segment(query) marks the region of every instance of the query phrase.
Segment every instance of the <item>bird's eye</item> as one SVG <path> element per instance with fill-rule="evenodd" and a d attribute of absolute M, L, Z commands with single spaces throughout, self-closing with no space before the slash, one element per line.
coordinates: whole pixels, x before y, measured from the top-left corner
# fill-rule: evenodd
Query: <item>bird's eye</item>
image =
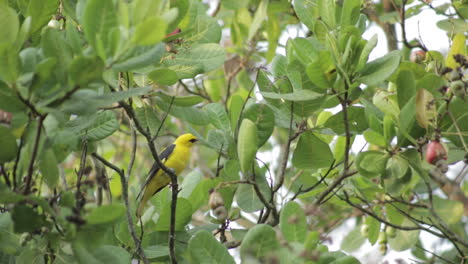
<path fill-rule="evenodd" d="M 194 143 L 199 140 L 196 139 L 195 138 L 188 140 L 192 143 Z"/>

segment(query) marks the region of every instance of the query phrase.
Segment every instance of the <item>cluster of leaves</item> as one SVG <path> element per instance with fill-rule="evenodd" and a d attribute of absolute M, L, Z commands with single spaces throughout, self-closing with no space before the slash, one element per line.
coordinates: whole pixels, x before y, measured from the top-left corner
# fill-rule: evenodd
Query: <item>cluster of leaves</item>
<path fill-rule="evenodd" d="M 235 248 L 244 263 L 360 263 L 357 259 L 346 254 L 356 250 L 366 241 L 399 251 L 413 248 L 415 257 L 425 261 L 434 257 L 425 253 L 419 234 L 427 233 L 449 242 L 452 246 L 439 260 L 460 261 L 468 247 L 466 239 L 468 193 L 462 170 L 455 179 L 448 178 L 442 169 L 424 161 L 424 146 L 430 141 L 443 141 L 447 150 L 449 164 L 462 163 L 468 151 L 467 79 L 466 21 L 468 5 L 456 0 L 449 6 L 458 12 L 438 24 L 454 37 L 448 56 L 433 50 L 426 52 L 424 62 L 416 63 L 407 59 L 412 44 L 405 41 L 406 47 L 371 61 L 368 57 L 378 42 L 376 35 L 368 40 L 362 38 L 369 25 L 368 4 L 358 0 L 336 1 L 319 0 L 271 1 L 265 0 L 220 1 L 212 16 L 208 15 L 206 6 L 198 0 L 159 1 L 145 0 L 46 0 L 42 1 L 0 0 L 0 175 L 0 260 L 8 263 L 128 263 L 133 259 L 187 263 L 235 263 L 227 248 Z M 201 141 L 192 153 L 193 169 L 180 180 L 175 212 L 168 187 L 156 195 L 139 223 L 135 217 L 135 197 L 147 171 L 156 158 L 154 140 L 165 145 L 162 135 L 172 136 L 191 131 Z M 361 235 L 359 224 L 345 236 L 340 251 L 328 251 L 326 234 L 353 217 L 365 227 Z M 378 17 L 382 23 L 389 23 L 391 16 L 404 26 L 405 15 L 414 16 L 429 5 L 422 3 L 405 10 L 406 1 L 394 1 L 394 10 Z M 290 38 L 284 47 L 284 56 L 276 53 L 281 32 L 291 25 L 306 31 L 307 37 Z M 369 146 L 358 152 L 351 152 L 363 137 Z M 223 30 L 229 31 L 231 41 L 224 40 L 225 48 L 219 44 Z M 446 7 L 430 7 L 444 15 Z M 269 70 L 253 65 L 270 64 Z M 275 154 L 272 160 L 261 159 Z M 380 2 L 373 7 L 379 12 Z"/>

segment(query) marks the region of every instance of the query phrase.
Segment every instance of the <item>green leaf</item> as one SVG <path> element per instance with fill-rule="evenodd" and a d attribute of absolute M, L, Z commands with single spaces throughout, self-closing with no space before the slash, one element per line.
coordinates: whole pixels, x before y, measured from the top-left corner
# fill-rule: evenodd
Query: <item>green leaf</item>
<path fill-rule="evenodd" d="M 329 167 L 332 162 L 333 162 L 334 158 L 328 144 L 324 142 L 319 138 L 311 132 L 306 132 L 301 134 L 292 158 L 292 162 L 295 167 L 301 169 L 316 169 Z"/>
<path fill-rule="evenodd" d="M 69 74 L 70 78 L 76 85 L 85 86 L 90 82 L 102 79 L 102 75 L 104 70 L 104 64 L 100 58 L 96 57 L 92 57 L 76 56 L 71 62 L 69 66 Z"/>
<path fill-rule="evenodd" d="M 393 51 L 382 57 L 372 61 L 365 65 L 363 69 L 360 72 L 361 77 L 358 80 L 365 84 L 370 86 L 375 85 L 385 80 L 392 75 L 392 74 L 397 68 L 400 62 L 401 56 L 400 51 Z"/>
<path fill-rule="evenodd" d="M 176 231 L 180 231 L 184 230 L 186 225 L 190 222 L 191 218 L 193 212 L 191 202 L 184 198 L 180 197 L 177 200 L 177 201 L 175 228 Z M 159 231 L 169 231 L 170 227 L 171 206 L 171 202 L 169 200 L 164 206 L 156 223 L 156 226 L 154 230 Z"/>
<path fill-rule="evenodd" d="M 341 27 L 342 29 L 346 27 L 347 26 L 351 25 L 351 26 L 356 24 L 359 18 L 360 11 L 361 7 L 361 0 L 347 0 L 349 1 L 344 1 L 341 14 Z"/>
<path fill-rule="evenodd" d="M 385 170 L 388 158 L 388 155 L 382 152 L 378 151 L 374 151 L 370 150 L 372 151 L 360 152 L 356 158 L 356 165 L 360 174 L 367 177 L 373 177 L 378 175 L 384 172 Z"/>
<path fill-rule="evenodd" d="M 125 54 L 126 56 L 121 57 L 112 65 L 112 69 L 119 71 L 131 71 L 143 68 L 159 62 L 163 55 L 165 51 L 165 46 L 162 42 L 158 44 L 153 46 L 141 46 L 135 47 L 127 53 Z"/>
<path fill-rule="evenodd" d="M 4 4 L 0 4 L 0 28 L 3 30 L 0 30 L 0 49 L 2 48 L 1 46 L 5 44 L 8 45 L 12 45 L 15 41 L 17 37 L 19 29 L 19 22 L 18 17 L 14 9 L 9 7 Z"/>
<path fill-rule="evenodd" d="M 249 33 L 246 41 L 249 42 L 251 41 L 253 37 L 254 37 L 261 26 L 263 22 L 267 17 L 267 12 L 268 4 L 269 0 L 261 0 L 261 1 L 258 5 L 251 25 L 249 29 Z"/>
<path fill-rule="evenodd" d="M 365 140 L 371 144 L 382 147 L 386 147 L 387 146 L 387 142 L 385 137 L 379 133 L 372 130 L 368 130 L 364 132 L 364 136 Z"/>
<path fill-rule="evenodd" d="M 468 22 L 467 22 L 463 19 L 456 19 L 451 18 L 447 19 L 441 20 L 437 22 L 437 26 L 443 30 L 444 30 L 451 34 L 456 33 L 460 33 L 465 34 L 468 30 Z"/>
<path fill-rule="evenodd" d="M 397 93 L 398 103 L 401 110 L 405 105 L 412 97 L 416 95 L 416 85 L 414 76 L 412 72 L 407 70 L 403 70 L 398 73 L 396 82 L 397 88 Z"/>
<path fill-rule="evenodd" d="M 244 119 L 241 124 L 239 130 L 237 146 L 237 150 L 240 164 L 241 168 L 244 173 L 251 171 L 253 162 L 257 151 L 258 146 L 257 129 L 256 125 L 252 121 L 248 119 Z"/>
<path fill-rule="evenodd" d="M 412 248 L 419 238 L 420 230 L 409 231 L 405 230 L 398 230 L 397 229 L 395 238 L 391 238 L 388 240 L 390 247 L 394 250 L 399 252 Z M 405 218 L 405 219 L 401 225 L 402 226 L 413 227 L 416 225 L 410 220 Z"/>
<path fill-rule="evenodd" d="M 373 35 L 367 42 L 363 49 L 362 50 L 359 58 L 358 65 L 356 68 L 357 71 L 359 71 L 367 64 L 368 58 L 370 54 L 377 44 L 378 40 L 378 39 L 377 35 Z"/>
<path fill-rule="evenodd" d="M 285 204 L 281 211 L 280 218 L 280 228 L 282 232 L 284 237 L 287 241 L 292 242 L 296 241 L 302 243 L 305 241 L 308 230 L 307 231 L 307 226 L 306 217 L 303 209 L 297 202 L 292 201 Z"/>
<path fill-rule="evenodd" d="M 238 122 L 240 117 L 244 102 L 244 99 L 239 95 L 234 95 L 230 97 L 229 106 L 229 115 L 231 124 L 231 128 L 237 130 Z M 248 118 L 252 121 L 255 121 L 250 118 Z"/>
<path fill-rule="evenodd" d="M 2 149 L 2 151 L 0 151 L 0 164 L 10 161 L 14 159 L 15 159 L 18 149 L 16 141 L 16 139 L 12 133 L 9 129 L 5 127 L 0 125 L 0 145 Z"/>
<path fill-rule="evenodd" d="M 224 63 L 225 53 L 224 48 L 217 44 L 211 43 L 207 44 L 200 44 L 181 50 L 176 54 L 169 53 L 163 59 L 162 65 L 176 72 L 179 79 L 193 78 L 198 74 L 205 73 L 220 67 Z"/>
<path fill-rule="evenodd" d="M 168 246 L 154 245 L 155 246 L 150 246 L 144 249 L 145 254 L 148 259 L 158 258 L 163 257 L 169 256 L 169 250 Z"/>
<path fill-rule="evenodd" d="M 111 111 L 102 111 L 97 113 L 90 116 L 82 116 L 75 119 L 67 123 L 66 128 L 67 129 L 73 132 L 75 132 L 78 137 L 87 139 L 90 141 L 98 141 L 103 139 L 113 134 L 119 127 L 119 123 L 116 118 L 114 113 Z"/>
<path fill-rule="evenodd" d="M 190 96 L 175 96 L 174 98 L 173 105 L 187 107 L 196 105 L 204 101 L 204 98 L 197 95 L 192 95 Z M 163 92 L 156 92 L 156 94 L 164 100 L 169 102 L 172 100 L 172 96 L 168 95 Z"/>
<path fill-rule="evenodd" d="M 296 90 L 292 93 L 287 93 L 283 94 L 270 92 L 264 92 L 260 93 L 266 98 L 275 99 L 281 99 L 289 101 L 307 101 L 312 100 L 323 101 L 323 95 L 312 91 L 303 89 L 304 90 Z"/>
<path fill-rule="evenodd" d="M 39 163 L 39 169 L 46 183 L 50 189 L 54 189 L 57 186 L 59 178 L 59 170 L 57 166 L 58 162 L 52 149 L 48 149 L 41 155 Z"/>
<path fill-rule="evenodd" d="M 143 107 L 136 108 L 135 111 L 136 116 L 140 122 L 140 123 L 145 130 L 148 129 L 152 135 L 156 135 L 156 133 L 160 125 L 160 121 L 158 116 L 156 112 L 152 107 L 148 105 L 144 105 Z"/>
<path fill-rule="evenodd" d="M 105 59 L 106 51 L 104 49 L 112 46 L 110 42 L 109 34 L 113 29 L 118 27 L 117 13 L 114 5 L 114 1 L 110 0 L 88 0 L 82 18 L 82 24 L 86 38 L 95 51 L 101 58 Z"/>
<path fill-rule="evenodd" d="M 149 78 L 156 83 L 162 85 L 171 85 L 175 84 L 178 80 L 178 78 L 177 73 L 172 70 L 164 68 L 159 68 L 150 72 L 148 75 Z"/>
<path fill-rule="evenodd" d="M 294 9 L 298 17 L 302 23 L 308 27 L 311 32 L 314 28 L 314 26 L 316 19 L 316 15 L 315 17 L 314 11 L 316 7 L 316 1 L 310 0 L 295 0 L 294 3 Z"/>
<path fill-rule="evenodd" d="M 123 248 L 119 246 L 104 245 L 97 248 L 97 249 L 93 251 L 93 255 L 102 263 L 107 263 L 124 264 L 131 263 L 131 255 Z"/>
<path fill-rule="evenodd" d="M 156 16 L 152 16 L 147 18 L 136 26 L 135 32 L 131 40 L 134 44 L 139 45 L 153 45 L 161 41 L 164 37 L 166 35 L 167 25 L 166 21 Z"/>
<path fill-rule="evenodd" d="M 369 228 L 369 230 L 368 239 L 371 245 L 374 245 L 377 241 L 379 234 L 381 231 L 380 229 L 381 223 L 373 217 L 369 216 L 368 216 L 365 221 Z M 377 211 L 379 211 L 378 208 Z"/>
<path fill-rule="evenodd" d="M 340 245 L 341 250 L 343 250 L 347 252 L 353 252 L 357 250 L 363 245 L 366 240 L 366 238 L 361 235 L 360 230 L 360 226 L 357 226 L 349 232 L 344 238 L 341 243 L 341 247 Z"/>
<path fill-rule="evenodd" d="M 463 213 L 464 215 L 464 210 L 463 203 L 459 201 L 451 200 L 447 199 L 443 199 L 437 196 L 433 196 L 433 206 L 435 211 L 447 224 L 451 225 L 459 223 L 462 221 Z"/>
<path fill-rule="evenodd" d="M 124 206 L 125 205 L 115 203 L 115 204 L 104 205 L 96 208 L 91 211 L 85 218 L 88 224 L 95 225 L 107 224 L 112 223 L 124 216 L 126 210 Z"/>
<path fill-rule="evenodd" d="M 454 36 L 452 40 L 452 44 L 446 58 L 446 63 L 445 61 L 446 66 L 455 69 L 460 66 L 460 64 L 456 62 L 454 56 L 458 54 L 461 55 L 465 56 L 467 55 L 467 51 L 466 42 L 465 32 L 461 33 L 459 33 Z M 468 30 L 468 24 L 467 22 L 467 27 L 466 27 Z"/>
<path fill-rule="evenodd" d="M 407 160 L 403 158 L 399 155 L 392 155 L 394 156 L 390 157 L 387 163 L 387 170 L 386 175 L 393 178 L 403 178 L 407 172 L 409 165 Z"/>
<path fill-rule="evenodd" d="M 84 89 L 80 89 L 73 94 L 69 100 L 65 101 L 62 106 L 58 111 L 62 112 L 78 114 L 89 114 L 94 113 L 100 108 L 111 106 L 114 103 L 125 100 L 131 97 L 143 95 L 148 93 L 151 91 L 151 87 L 142 87 L 138 88 L 134 88 L 127 90 L 123 91 L 99 94 L 93 90 Z"/>
<path fill-rule="evenodd" d="M 26 205 L 21 204 L 17 204 L 13 209 L 11 215 L 14 225 L 14 233 L 32 232 L 37 230 L 46 224 L 46 219 L 44 215 L 38 213 L 37 210 L 30 207 Z"/>
<path fill-rule="evenodd" d="M 250 229 L 243 239 L 240 249 L 241 258 L 244 259 L 251 257 L 258 259 L 278 249 L 279 248 L 279 244 L 276 238 L 276 233 L 274 229 L 270 226 L 265 224 L 259 224 Z"/>
<path fill-rule="evenodd" d="M 331 88 L 332 84 L 330 78 L 330 73 L 332 73 L 335 68 L 334 62 L 332 57 L 329 51 L 320 51 L 318 58 L 311 63 L 307 65 L 306 71 L 307 75 L 313 84 L 321 89 L 325 90 Z"/>
<path fill-rule="evenodd" d="M 207 114 L 211 121 L 211 122 L 215 127 L 224 131 L 229 131 L 231 130 L 230 125 L 230 121 L 228 116 L 224 108 L 221 104 L 217 103 L 212 103 L 207 105 L 203 108 L 204 110 Z"/>
<path fill-rule="evenodd" d="M 198 232 L 189 240 L 188 247 L 188 251 L 191 256 L 191 262 L 196 263 L 214 263 L 224 264 L 235 263 L 234 259 L 229 253 L 226 247 L 219 243 L 213 235 L 209 231 L 203 230 Z"/>
<path fill-rule="evenodd" d="M 258 137 L 258 147 L 262 146 L 266 143 L 273 132 L 275 124 L 275 119 L 273 111 L 265 104 L 253 104 L 246 108 L 243 114 L 243 117 L 248 119 L 255 123 L 258 131 L 257 135 Z"/>
<path fill-rule="evenodd" d="M 30 1 L 25 16 L 32 16 L 31 29 L 31 34 L 37 31 L 47 24 L 50 20 L 52 15 L 53 15 L 58 11 L 59 5 L 59 0 L 46 0 L 42 1 Z"/>

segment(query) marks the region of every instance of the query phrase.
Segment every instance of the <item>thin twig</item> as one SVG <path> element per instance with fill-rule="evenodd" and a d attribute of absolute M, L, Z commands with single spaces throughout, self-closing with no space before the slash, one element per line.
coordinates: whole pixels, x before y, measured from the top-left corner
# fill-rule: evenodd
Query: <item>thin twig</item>
<path fill-rule="evenodd" d="M 26 179 L 26 185 L 23 193 L 25 194 L 29 194 L 31 186 L 32 179 L 34 168 L 34 163 L 36 159 L 38 152 L 40 140 L 42 129 L 43 122 L 45 118 L 44 114 L 39 116 L 37 131 L 36 129 L 36 136 L 33 149 L 32 155 L 29 164 L 28 169 L 28 173 Z"/>
<path fill-rule="evenodd" d="M 147 258 L 141 245 L 141 240 L 137 236 L 134 228 L 133 221 L 131 214 L 128 198 L 128 183 L 123 170 L 119 168 L 102 157 L 95 153 L 91 155 L 97 159 L 106 166 L 118 173 L 120 177 L 122 186 L 122 194 L 124 201 L 126 209 L 126 213 L 128 224 L 127 225 L 135 245 L 138 254 L 145 264 L 149 264 L 150 263 Z"/>

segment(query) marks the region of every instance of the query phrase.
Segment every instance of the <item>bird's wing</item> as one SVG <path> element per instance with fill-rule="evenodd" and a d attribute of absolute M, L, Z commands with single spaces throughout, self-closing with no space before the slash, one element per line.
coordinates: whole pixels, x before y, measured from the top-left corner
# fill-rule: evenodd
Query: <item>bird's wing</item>
<path fill-rule="evenodd" d="M 143 191 L 147 185 L 153 178 L 158 172 L 160 169 L 159 165 L 155 161 L 151 169 L 148 174 L 147 179 L 145 183 L 142 187 L 136 199 L 138 200 Z M 160 153 L 159 158 L 162 163 L 165 163 L 166 161 L 174 151 L 174 150 L 176 146 L 175 144 L 172 144 L 167 147 Z M 153 195 L 160 190 L 161 189 L 154 191 Z"/>

